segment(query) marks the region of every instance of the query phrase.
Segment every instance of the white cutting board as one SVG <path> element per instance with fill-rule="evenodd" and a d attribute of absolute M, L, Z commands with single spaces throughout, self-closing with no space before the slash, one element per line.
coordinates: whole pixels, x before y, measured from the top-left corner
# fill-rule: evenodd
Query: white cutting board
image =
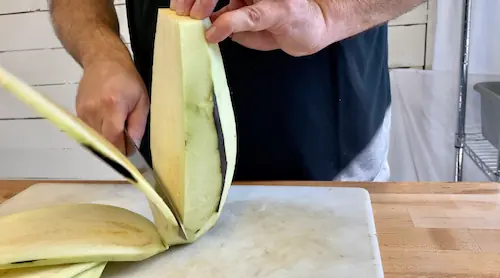
<path fill-rule="evenodd" d="M 215 227 L 193 244 L 172 248 L 163 253 L 142 262 L 130 263 L 108 263 L 102 277 L 173 278 L 223 278 L 228 277 L 241 278 L 252 277 L 287 278 L 321 278 L 325 277 L 348 278 L 382 278 L 383 273 L 378 243 L 369 195 L 366 190 L 358 188 L 290 187 L 277 186 L 232 186 L 221 217 Z M 110 204 L 126 208 L 143 215 L 151 220 L 152 216 L 144 197 L 132 185 L 86 184 L 45 184 L 36 184 L 17 195 L 0 206 L 0 216 L 20 211 L 56 204 L 84 202 Z"/>

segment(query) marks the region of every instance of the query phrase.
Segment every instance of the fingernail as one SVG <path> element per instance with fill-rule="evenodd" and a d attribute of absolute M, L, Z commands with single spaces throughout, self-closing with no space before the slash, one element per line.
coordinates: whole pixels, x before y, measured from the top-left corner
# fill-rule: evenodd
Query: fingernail
<path fill-rule="evenodd" d="M 209 28 L 206 33 L 206 37 L 207 41 L 213 42 L 215 40 L 214 36 L 215 36 L 216 27 L 213 26 Z"/>
<path fill-rule="evenodd" d="M 215 26 L 213 26 L 209 28 L 206 35 L 207 39 L 207 41 L 212 42 L 216 41 L 215 40 L 215 34 L 216 36 L 215 30 L 216 32 Z"/>

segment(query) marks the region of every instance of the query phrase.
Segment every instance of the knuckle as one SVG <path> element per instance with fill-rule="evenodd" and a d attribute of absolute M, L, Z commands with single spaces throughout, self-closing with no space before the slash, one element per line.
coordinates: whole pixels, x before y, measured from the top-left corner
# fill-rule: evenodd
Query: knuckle
<path fill-rule="evenodd" d="M 249 19 L 251 25 L 258 24 L 262 21 L 262 11 L 254 6 L 248 6 L 247 13 L 247 15 Z"/>
<path fill-rule="evenodd" d="M 117 96 L 113 94 L 109 94 L 102 97 L 101 101 L 104 107 L 109 108 L 117 107 L 120 102 L 120 98 Z"/>

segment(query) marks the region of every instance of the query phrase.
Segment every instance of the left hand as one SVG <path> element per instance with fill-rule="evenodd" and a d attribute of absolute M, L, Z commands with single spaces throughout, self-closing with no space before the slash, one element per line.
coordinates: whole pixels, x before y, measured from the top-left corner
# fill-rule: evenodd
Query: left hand
<path fill-rule="evenodd" d="M 217 43 L 229 37 L 234 41 L 246 47 L 264 51 L 280 49 L 293 56 L 302 56 L 312 54 L 334 42 L 333 36 L 329 33 L 327 23 L 328 21 L 324 14 L 324 7 L 314 0 L 230 0 L 230 4 L 211 15 L 212 25 L 207 31 L 206 35 L 208 43 Z M 212 0 L 174 0 L 172 9 L 179 10 L 179 6 L 183 7 L 184 13 L 178 11 L 179 14 L 188 15 L 195 18 L 205 18 L 213 11 L 216 1 Z"/>

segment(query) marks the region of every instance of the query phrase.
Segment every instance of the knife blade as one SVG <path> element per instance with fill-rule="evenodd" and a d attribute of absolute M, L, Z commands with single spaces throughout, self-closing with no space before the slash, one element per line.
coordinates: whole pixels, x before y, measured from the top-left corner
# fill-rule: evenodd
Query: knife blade
<path fill-rule="evenodd" d="M 172 212 L 179 227 L 179 233 L 184 239 L 188 240 L 188 236 L 183 223 L 179 212 L 175 206 L 172 199 L 170 194 L 167 189 L 162 182 L 159 176 L 150 166 L 142 155 L 139 149 L 131 137 L 125 129 L 126 155 L 130 162 L 135 166 L 148 182 L 163 198 L 166 204 Z"/>

